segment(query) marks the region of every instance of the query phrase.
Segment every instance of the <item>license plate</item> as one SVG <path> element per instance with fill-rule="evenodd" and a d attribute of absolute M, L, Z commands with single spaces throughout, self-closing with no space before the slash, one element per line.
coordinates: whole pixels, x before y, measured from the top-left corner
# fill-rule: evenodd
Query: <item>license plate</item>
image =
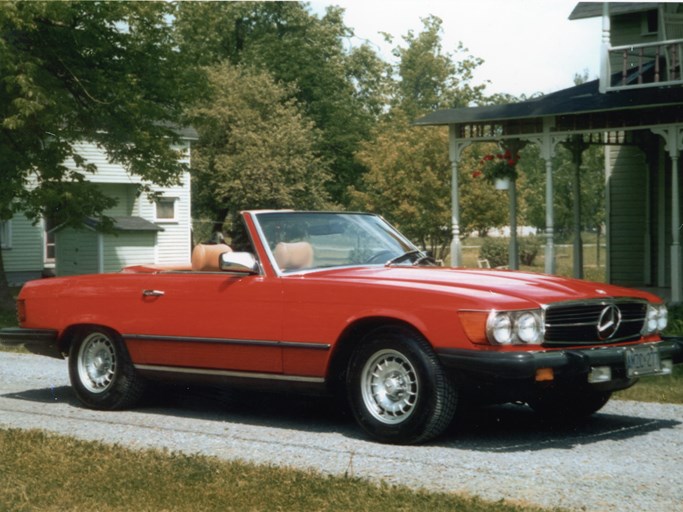
<path fill-rule="evenodd" d="M 633 347 L 626 349 L 626 360 L 625 362 L 628 378 L 656 374 L 661 372 L 661 366 L 659 352 L 653 345 L 648 347 Z"/>

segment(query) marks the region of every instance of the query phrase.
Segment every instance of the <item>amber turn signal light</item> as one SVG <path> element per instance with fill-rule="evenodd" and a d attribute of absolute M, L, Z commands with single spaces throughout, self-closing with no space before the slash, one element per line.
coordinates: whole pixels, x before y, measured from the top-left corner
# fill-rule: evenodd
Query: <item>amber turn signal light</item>
<path fill-rule="evenodd" d="M 489 344 L 486 334 L 486 326 L 488 315 L 488 311 L 460 311 L 459 316 L 462 326 L 468 338 L 472 343 L 479 344 Z"/>
<path fill-rule="evenodd" d="M 554 372 L 552 368 L 540 368 L 536 370 L 535 380 L 538 382 L 549 381 L 554 381 Z"/>

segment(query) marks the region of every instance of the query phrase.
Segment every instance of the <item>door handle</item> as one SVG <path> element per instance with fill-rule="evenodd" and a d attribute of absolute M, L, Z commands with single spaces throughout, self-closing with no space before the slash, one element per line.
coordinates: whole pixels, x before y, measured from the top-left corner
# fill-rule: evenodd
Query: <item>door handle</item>
<path fill-rule="evenodd" d="M 147 289 L 142 292 L 143 296 L 148 297 L 155 297 L 162 296 L 166 293 L 165 292 L 160 290 Z"/>

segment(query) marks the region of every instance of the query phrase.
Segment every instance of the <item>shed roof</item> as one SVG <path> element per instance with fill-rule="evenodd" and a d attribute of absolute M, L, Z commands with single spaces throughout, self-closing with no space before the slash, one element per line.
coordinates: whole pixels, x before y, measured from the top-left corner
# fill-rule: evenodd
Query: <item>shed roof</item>
<path fill-rule="evenodd" d="M 135 216 L 113 216 L 112 218 L 114 222 L 114 230 L 119 231 L 165 231 L 159 226 L 141 217 Z M 95 229 L 98 227 L 101 221 L 97 218 L 87 217 L 84 222 L 85 226 Z"/>

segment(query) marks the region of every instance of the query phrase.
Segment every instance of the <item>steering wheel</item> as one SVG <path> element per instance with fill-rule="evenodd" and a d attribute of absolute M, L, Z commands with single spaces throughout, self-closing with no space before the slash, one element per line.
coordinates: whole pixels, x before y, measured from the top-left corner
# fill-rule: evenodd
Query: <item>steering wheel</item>
<path fill-rule="evenodd" d="M 372 264 L 379 264 L 379 263 L 383 264 L 390 260 L 394 257 L 395 253 L 390 250 L 381 250 L 370 257 L 365 263 Z"/>

